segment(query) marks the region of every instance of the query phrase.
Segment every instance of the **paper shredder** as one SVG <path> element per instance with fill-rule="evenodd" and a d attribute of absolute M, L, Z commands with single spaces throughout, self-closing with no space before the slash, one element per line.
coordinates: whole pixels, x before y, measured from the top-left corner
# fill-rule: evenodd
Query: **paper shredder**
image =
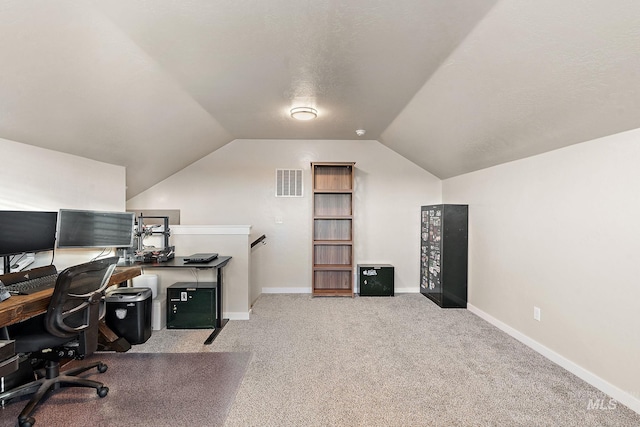
<path fill-rule="evenodd" d="M 117 288 L 107 293 L 106 298 L 106 308 L 105 321 L 108 327 L 119 336 L 124 338 L 131 344 L 140 344 L 145 342 L 150 338 L 152 331 L 151 325 L 152 307 L 152 290 L 148 288 L 124 287 Z"/>

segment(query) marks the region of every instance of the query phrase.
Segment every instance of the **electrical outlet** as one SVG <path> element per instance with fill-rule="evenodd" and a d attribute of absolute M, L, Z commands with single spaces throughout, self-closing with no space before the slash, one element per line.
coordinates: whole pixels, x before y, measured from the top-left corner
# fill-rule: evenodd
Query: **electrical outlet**
<path fill-rule="evenodd" d="M 534 310 L 533 314 L 534 320 L 540 321 L 541 319 L 541 309 L 538 307 L 534 306 Z"/>

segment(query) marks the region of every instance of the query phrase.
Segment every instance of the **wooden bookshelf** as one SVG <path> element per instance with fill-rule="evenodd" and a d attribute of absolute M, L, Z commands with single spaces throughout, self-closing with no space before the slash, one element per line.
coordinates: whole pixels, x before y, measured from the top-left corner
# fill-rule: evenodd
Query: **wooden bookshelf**
<path fill-rule="evenodd" d="M 314 296 L 353 296 L 353 206 L 354 162 L 315 162 L 311 164 L 313 184 L 313 266 L 312 288 Z"/>

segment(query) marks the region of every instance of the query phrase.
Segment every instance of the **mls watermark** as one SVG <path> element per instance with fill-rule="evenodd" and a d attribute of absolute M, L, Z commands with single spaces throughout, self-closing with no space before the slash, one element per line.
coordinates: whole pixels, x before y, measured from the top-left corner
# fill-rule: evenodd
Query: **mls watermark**
<path fill-rule="evenodd" d="M 621 401 L 602 392 L 594 392 L 590 390 L 572 390 L 567 393 L 567 397 L 575 401 L 584 402 L 587 410 L 611 411 L 623 408 L 626 406 Z M 637 391 L 626 391 L 625 394 L 629 396 L 631 400 L 636 399 L 640 400 L 640 392 L 636 390 Z M 624 403 L 624 396 L 622 400 Z"/>
<path fill-rule="evenodd" d="M 616 410 L 618 403 L 615 399 L 606 397 L 608 398 L 589 398 L 587 405 L 587 410 Z"/>

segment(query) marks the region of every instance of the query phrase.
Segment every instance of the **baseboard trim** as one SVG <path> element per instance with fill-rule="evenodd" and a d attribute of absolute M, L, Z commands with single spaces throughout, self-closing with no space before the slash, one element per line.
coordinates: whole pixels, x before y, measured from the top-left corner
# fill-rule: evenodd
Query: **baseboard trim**
<path fill-rule="evenodd" d="M 467 303 L 467 309 L 474 314 L 526 345 L 545 357 L 608 395 L 617 401 L 635 412 L 640 414 L 640 398 L 637 397 L 613 385 L 561 355 L 529 337 L 469 303 Z"/>
<path fill-rule="evenodd" d="M 262 287 L 262 293 L 269 294 L 311 294 L 312 292 L 311 288 L 301 287 Z M 419 291 L 412 287 L 405 288 L 396 288 L 394 291 L 395 294 L 412 293 L 419 293 Z M 353 290 L 357 294 L 357 290 Z"/>
<path fill-rule="evenodd" d="M 250 318 L 250 313 L 248 312 L 224 312 L 222 317 L 231 320 L 249 320 Z"/>
<path fill-rule="evenodd" d="M 269 294 L 311 294 L 312 292 L 311 288 L 303 287 L 262 287 L 262 293 Z"/>
<path fill-rule="evenodd" d="M 394 290 L 394 293 L 397 294 L 413 294 L 420 293 L 418 288 L 412 287 L 400 288 L 396 287 Z"/>

